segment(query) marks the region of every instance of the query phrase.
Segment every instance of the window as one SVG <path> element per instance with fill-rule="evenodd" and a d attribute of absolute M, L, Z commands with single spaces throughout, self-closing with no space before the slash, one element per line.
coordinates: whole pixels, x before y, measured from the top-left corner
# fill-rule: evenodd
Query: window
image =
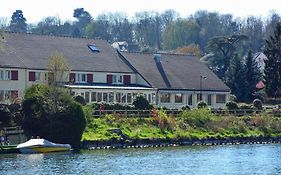
<path fill-rule="evenodd" d="M 191 93 L 189 96 L 188 94 L 188 105 L 191 105 L 189 106 L 193 105 L 193 101 L 192 97 L 193 97 Z"/>
<path fill-rule="evenodd" d="M 211 107 L 212 103 L 212 95 L 210 94 L 208 94 L 207 99 L 207 105 L 210 105 Z"/>
<path fill-rule="evenodd" d="M 164 94 L 160 94 L 160 102 L 163 103 L 170 103 L 170 94 L 168 93 L 162 93 Z"/>
<path fill-rule="evenodd" d="M 197 94 L 197 102 L 198 102 L 202 101 L 202 94 Z"/>
<path fill-rule="evenodd" d="M 4 100 L 9 100 L 11 97 L 11 91 L 4 91 Z"/>
<path fill-rule="evenodd" d="M 123 76 L 121 75 L 113 75 L 112 78 L 112 83 L 115 84 L 123 84 Z"/>
<path fill-rule="evenodd" d="M 122 93 L 118 92 L 116 94 L 116 101 L 117 103 L 121 103 L 121 94 Z"/>
<path fill-rule="evenodd" d="M 156 101 L 156 94 L 154 93 L 152 93 L 152 103 L 154 103 L 155 105 Z"/>
<path fill-rule="evenodd" d="M 11 71 L 7 70 L 0 70 L 0 80 L 11 80 Z"/>
<path fill-rule="evenodd" d="M 4 91 L 2 90 L 0 90 L 0 102 L 3 101 L 4 101 Z"/>
<path fill-rule="evenodd" d="M 222 94 L 218 94 L 217 96 L 216 94 L 216 103 L 225 103 L 226 101 L 226 95 Z"/>
<path fill-rule="evenodd" d="M 107 103 L 108 101 L 107 96 L 108 98 L 108 93 L 103 93 L 103 101 Z"/>
<path fill-rule="evenodd" d="M 132 97 L 131 93 L 128 93 L 127 96 L 127 103 L 130 103 L 128 104 L 132 103 Z"/>
<path fill-rule="evenodd" d="M 133 93 L 132 95 L 133 101 L 135 101 L 137 96 L 137 93 Z"/>
<path fill-rule="evenodd" d="M 41 73 L 39 72 L 35 72 L 35 80 L 38 81 L 40 80 Z"/>
<path fill-rule="evenodd" d="M 122 93 L 121 97 L 122 103 L 126 103 L 126 93 Z"/>
<path fill-rule="evenodd" d="M 75 77 L 76 82 L 81 83 L 83 83 L 87 82 L 87 74 L 81 73 L 77 73 L 76 72 Z"/>
<path fill-rule="evenodd" d="M 101 102 L 102 100 L 102 94 L 103 93 L 99 92 L 97 94 L 97 102 Z"/>
<path fill-rule="evenodd" d="M 101 52 L 101 50 L 94 44 L 89 44 L 88 46 L 91 51 L 94 52 Z"/>
<path fill-rule="evenodd" d="M 147 94 L 145 94 L 143 95 L 146 100 L 147 100 Z"/>
<path fill-rule="evenodd" d="M 92 92 L 91 95 L 91 102 L 96 102 L 97 100 L 96 96 L 96 92 Z"/>
<path fill-rule="evenodd" d="M 85 82 L 87 81 L 86 78 L 86 74 L 82 74 L 81 77 L 82 75 L 82 80 L 80 81 Z"/>
<path fill-rule="evenodd" d="M 182 103 L 183 101 L 183 94 L 179 93 L 177 94 L 175 94 L 175 103 Z"/>
<path fill-rule="evenodd" d="M 114 94 L 115 93 L 111 92 L 109 94 L 109 103 L 113 103 L 114 101 Z"/>
<path fill-rule="evenodd" d="M 89 92 L 85 92 L 85 99 L 86 103 L 89 103 L 90 101 L 90 93 Z"/>
<path fill-rule="evenodd" d="M 151 94 L 148 94 L 148 102 L 151 103 Z"/>
<path fill-rule="evenodd" d="M 0 102 L 9 101 L 11 102 L 17 98 L 18 98 L 18 91 L 14 90 L 10 91 L 11 90 L 0 90 Z"/>
<path fill-rule="evenodd" d="M 43 72 L 34 72 L 34 79 L 35 77 L 34 81 L 47 81 L 48 79 L 48 74 Z"/>

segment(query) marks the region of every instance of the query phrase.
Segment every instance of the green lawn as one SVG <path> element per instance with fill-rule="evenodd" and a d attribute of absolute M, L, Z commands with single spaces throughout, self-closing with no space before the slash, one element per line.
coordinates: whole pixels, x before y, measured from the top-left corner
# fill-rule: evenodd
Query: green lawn
<path fill-rule="evenodd" d="M 231 116 L 226 116 L 222 117 L 213 115 L 208 109 L 199 109 L 187 111 L 183 111 L 179 117 L 175 117 L 167 115 L 164 110 L 155 110 L 150 118 L 142 118 L 138 117 L 122 118 L 117 115 L 107 115 L 102 118 L 95 118 L 91 117 L 89 109 L 86 109 L 87 122 L 87 126 L 83 134 L 82 140 L 109 140 L 113 138 L 119 139 L 118 135 L 112 132 L 111 128 L 119 128 L 128 138 L 135 139 L 137 138 L 142 139 L 163 139 L 167 138 L 172 139 L 178 139 L 182 138 L 186 139 L 199 138 L 197 139 L 212 138 L 235 138 L 240 137 L 281 136 L 281 118 L 277 117 L 273 117 L 266 114 L 261 114 L 254 116 L 245 116 L 241 117 Z"/>

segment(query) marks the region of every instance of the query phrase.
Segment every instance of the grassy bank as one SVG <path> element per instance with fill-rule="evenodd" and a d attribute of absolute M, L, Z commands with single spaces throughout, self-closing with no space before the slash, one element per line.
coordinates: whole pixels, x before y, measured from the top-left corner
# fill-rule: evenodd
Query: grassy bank
<path fill-rule="evenodd" d="M 255 116 L 246 116 L 240 117 L 232 116 L 222 117 L 213 115 L 208 109 L 199 109 L 187 111 L 183 111 L 179 117 L 174 117 L 169 115 L 163 110 L 153 110 L 151 113 L 151 117 L 147 118 L 134 117 L 124 118 L 117 114 L 113 115 L 107 115 L 101 118 L 95 118 L 91 117 L 91 109 L 85 106 L 84 110 L 87 116 L 87 126 L 83 134 L 82 140 L 109 140 L 113 138 L 119 139 L 121 137 L 111 130 L 118 127 L 129 139 L 188 139 L 227 138 L 264 137 L 262 136 L 274 137 L 281 136 L 281 118 L 277 117 L 273 117 L 266 114 L 259 114 Z"/>

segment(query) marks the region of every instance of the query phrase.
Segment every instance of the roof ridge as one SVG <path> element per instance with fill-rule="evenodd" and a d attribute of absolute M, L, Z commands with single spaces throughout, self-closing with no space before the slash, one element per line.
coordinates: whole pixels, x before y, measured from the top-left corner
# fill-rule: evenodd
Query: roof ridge
<path fill-rule="evenodd" d="M 155 52 L 149 52 L 149 53 L 137 51 L 120 51 L 121 53 L 125 53 L 140 54 L 144 54 L 151 55 L 155 54 L 168 55 L 183 56 L 193 56 L 193 57 L 197 55 L 193 54 L 189 54 L 179 53 L 169 53 Z"/>
<path fill-rule="evenodd" d="M 110 42 L 107 40 L 96 37 L 97 38 L 90 38 L 86 36 L 77 37 L 69 35 L 57 35 L 47 34 L 43 34 L 28 32 L 24 33 L 26 32 L 22 32 L 8 31 L 4 31 L 5 33 L 16 34 L 31 35 L 39 36 L 50 37 L 65 38 L 83 39 L 92 40 L 97 40 L 106 41 L 108 43 Z"/>

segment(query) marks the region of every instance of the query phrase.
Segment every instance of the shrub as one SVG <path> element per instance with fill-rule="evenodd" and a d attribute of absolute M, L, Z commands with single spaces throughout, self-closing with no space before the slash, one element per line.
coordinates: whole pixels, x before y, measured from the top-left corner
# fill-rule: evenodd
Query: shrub
<path fill-rule="evenodd" d="M 11 111 L 11 116 L 12 124 L 17 126 L 21 126 L 22 124 L 22 119 L 21 106 L 20 104 L 14 103 L 15 104 L 10 104 L 9 107 L 10 113 Z"/>
<path fill-rule="evenodd" d="M 79 96 L 75 96 L 74 99 L 74 100 L 84 106 L 85 104 L 86 106 L 86 101 L 85 100 L 82 96 L 78 95 Z"/>
<path fill-rule="evenodd" d="M 186 122 L 190 125 L 194 127 L 205 127 L 207 123 L 211 121 L 212 116 L 214 116 L 211 112 L 211 111 L 205 108 L 201 108 L 201 109 L 192 110 L 188 111 L 184 111 L 182 114 L 182 116 L 185 122 Z"/>
<path fill-rule="evenodd" d="M 77 149 L 80 145 L 81 137 L 86 125 L 86 121 L 84 113 L 82 109 L 81 105 L 74 101 L 74 99 L 63 89 L 50 87 L 50 86 L 41 84 L 43 85 L 33 85 L 26 90 L 22 107 L 23 107 L 23 128 L 27 137 L 35 136 L 39 136 L 54 142 L 63 143 L 67 143 L 71 144 L 73 148 Z"/>
<path fill-rule="evenodd" d="M 262 101 L 260 99 L 256 99 L 254 100 L 253 101 L 253 106 L 257 109 L 262 110 L 263 106 L 262 108 Z"/>
<path fill-rule="evenodd" d="M 153 109 L 151 113 L 151 115 L 153 118 L 154 122 L 161 130 L 166 129 L 170 130 L 171 131 L 175 130 L 176 126 L 175 118 L 173 116 L 169 115 L 167 115 L 166 111 L 162 109 L 158 110 L 157 109 Z"/>
<path fill-rule="evenodd" d="M 228 110 L 232 110 L 239 109 L 238 104 L 236 102 L 232 101 L 229 102 L 228 103 L 227 101 L 226 106 Z"/>
<path fill-rule="evenodd" d="M 241 109 L 253 109 L 251 105 L 243 104 L 238 108 Z"/>
<path fill-rule="evenodd" d="M 201 101 L 200 101 L 197 106 L 199 110 L 201 108 L 206 108 L 207 106 L 207 104 L 205 102 Z"/>
<path fill-rule="evenodd" d="M 147 110 L 152 109 L 152 107 L 146 99 L 142 96 L 137 96 L 136 100 L 133 102 L 134 108 L 140 110 Z"/>
<path fill-rule="evenodd" d="M 190 108 L 187 104 L 186 106 L 184 106 L 180 109 L 183 110 L 190 110 Z"/>
<path fill-rule="evenodd" d="M 11 113 L 7 105 L 3 104 L 0 104 L 0 124 L 4 124 L 2 125 L 7 126 L 10 124 L 11 120 Z"/>

